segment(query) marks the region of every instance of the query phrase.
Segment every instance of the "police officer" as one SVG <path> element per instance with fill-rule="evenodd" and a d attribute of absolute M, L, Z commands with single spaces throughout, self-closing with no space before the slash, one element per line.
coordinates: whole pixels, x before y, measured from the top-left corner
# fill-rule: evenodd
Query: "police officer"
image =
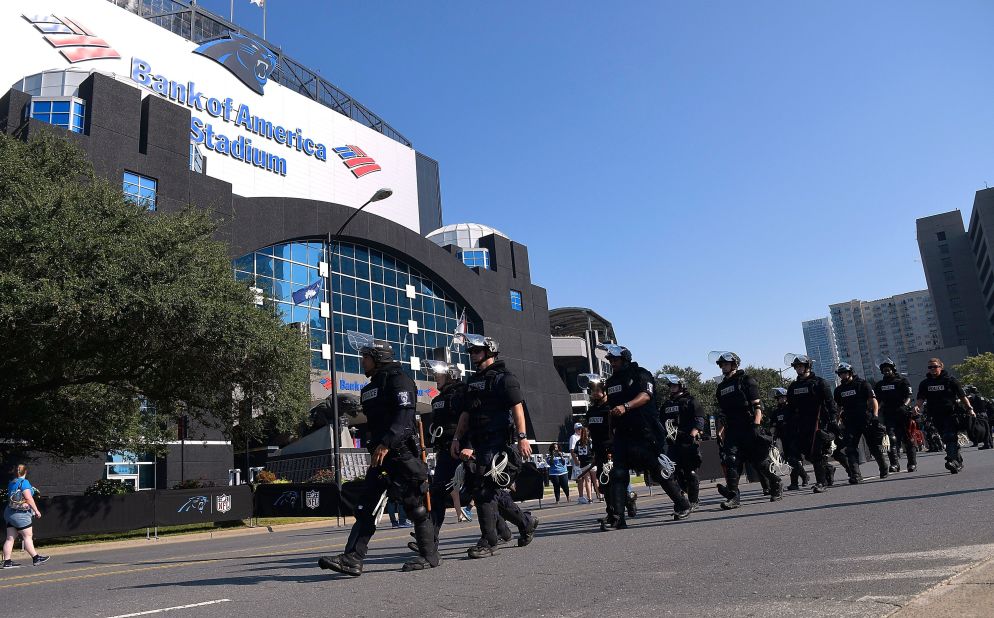
<path fill-rule="evenodd" d="M 884 431 L 879 419 L 879 408 L 874 390 L 867 381 L 859 377 L 849 363 L 841 362 L 836 371 L 842 382 L 834 391 L 834 396 L 842 414 L 844 429 L 846 452 L 849 462 L 849 484 L 857 484 L 863 482 L 859 462 L 859 446 L 861 438 L 865 439 L 866 445 L 877 463 L 881 480 L 886 478 L 889 473 L 881 448 Z"/>
<path fill-rule="evenodd" d="M 780 440 L 784 457 L 790 467 L 790 475 L 791 483 L 786 489 L 791 491 L 800 489 L 799 481 L 805 486 L 807 486 L 809 478 L 802 461 L 802 454 L 798 438 L 798 429 L 796 419 L 787 401 L 787 388 L 777 387 L 772 390 L 775 406 L 772 416 L 772 426 L 775 438 Z"/>
<path fill-rule="evenodd" d="M 989 414 L 991 406 L 990 402 L 980 395 L 979 390 L 976 386 L 968 385 L 963 388 L 967 395 L 976 414 L 978 430 L 975 435 L 970 438 L 976 442 L 984 442 L 977 450 L 983 450 L 993 448 L 992 439 L 991 426 Z M 978 436 L 981 440 L 977 440 Z"/>
<path fill-rule="evenodd" d="M 902 446 L 908 459 L 907 471 L 912 472 L 917 469 L 916 446 L 910 435 L 911 413 L 910 403 L 913 395 L 911 386 L 907 379 L 898 373 L 894 361 L 887 357 L 878 364 L 883 377 L 877 384 L 875 390 L 880 406 L 880 414 L 883 418 L 890 443 L 888 454 L 890 472 L 900 472 L 900 450 Z"/>
<path fill-rule="evenodd" d="M 835 470 L 828 458 L 835 437 L 827 428 L 836 422 L 837 410 L 832 390 L 827 382 L 813 372 L 811 359 L 805 355 L 787 354 L 784 360 L 796 371 L 797 377 L 787 388 L 787 402 L 797 423 L 797 439 L 801 451 L 813 465 L 816 482 L 812 489 L 814 493 L 824 492 L 832 483 Z"/>
<path fill-rule="evenodd" d="M 674 519 L 685 519 L 692 511 L 688 499 L 682 495 L 674 477 L 675 465 L 663 452 L 665 443 L 665 431 L 662 426 L 655 400 L 655 380 L 651 374 L 632 360 L 631 352 L 623 346 L 615 344 L 601 344 L 600 349 L 604 350 L 613 372 L 605 384 L 612 417 L 613 433 L 613 464 L 608 491 L 608 500 L 617 518 L 615 529 L 626 529 L 625 504 L 631 469 L 645 470 L 656 483 L 660 485 L 674 503 Z"/>
<path fill-rule="evenodd" d="M 706 416 L 705 410 L 687 389 L 684 379 L 672 374 L 665 374 L 659 377 L 669 386 L 669 398 L 662 408 L 666 419 L 673 418 L 676 431 L 675 440 L 670 450 L 670 455 L 676 465 L 676 476 L 681 489 L 685 492 L 692 512 L 699 507 L 699 480 L 697 472 L 702 463 L 699 447 L 700 437 L 705 428 Z"/>
<path fill-rule="evenodd" d="M 942 361 L 936 357 L 928 361 L 928 373 L 919 385 L 915 407 L 915 413 L 919 412 L 923 403 L 927 405 L 928 415 L 941 433 L 942 440 L 945 444 L 946 454 L 945 466 L 953 475 L 964 468 L 958 440 L 958 431 L 965 421 L 957 411 L 957 402 L 961 403 L 969 415 L 976 416 L 972 405 L 958 381 L 945 370 Z"/>
<path fill-rule="evenodd" d="M 523 397 L 517 377 L 498 359 L 499 343 L 492 338 L 474 334 L 464 335 L 468 352 L 477 372 L 467 381 L 465 404 L 453 439 L 452 452 L 463 460 L 467 469 L 466 479 L 475 499 L 482 536 L 479 542 L 467 551 L 471 559 L 495 556 L 499 542 L 497 527 L 499 515 L 519 529 L 518 545 L 524 547 L 533 540 L 538 518 L 522 511 L 505 490 L 511 485 L 523 461 L 531 459 L 531 446 L 527 437 Z M 511 426 L 517 449 L 508 446 Z"/>
<path fill-rule="evenodd" d="M 444 523 L 447 506 L 453 492 L 450 488 L 455 473 L 461 462 L 451 454 L 451 446 L 465 397 L 466 385 L 461 380 L 462 373 L 458 366 L 444 361 L 432 361 L 427 364 L 427 371 L 434 379 L 439 392 L 432 400 L 432 415 L 429 430 L 430 439 L 435 452 L 435 467 L 430 484 L 431 510 L 430 514 L 434 527 L 436 545 L 440 530 Z M 508 541 L 512 536 L 507 524 L 501 517 L 498 521 L 498 535 L 502 543 Z M 412 542 L 407 545 L 414 551 L 418 551 L 417 542 Z"/>
<path fill-rule="evenodd" d="M 740 507 L 739 481 L 741 461 L 752 463 L 758 475 L 766 477 L 769 485 L 770 501 L 782 500 L 782 484 L 780 478 L 771 471 L 771 460 L 769 454 L 771 443 L 763 434 L 762 423 L 762 406 L 758 383 L 740 368 L 740 357 L 733 352 L 712 352 L 711 358 L 721 370 L 723 377 L 716 390 L 716 398 L 720 413 L 724 417 L 723 454 L 726 477 L 726 485 L 717 489 L 727 499 L 719 505 L 724 511 Z"/>
<path fill-rule="evenodd" d="M 589 399 L 586 422 L 593 449 L 593 466 L 599 476 L 599 490 L 605 497 L 606 517 L 599 520 L 602 530 L 612 527 L 618 522 L 609 498 L 610 470 L 613 466 L 611 422 L 610 409 L 603 377 L 597 374 L 581 374 L 578 378 L 578 384 L 588 392 Z M 629 517 L 635 517 L 637 493 L 629 492 L 626 504 Z"/>
<path fill-rule="evenodd" d="M 440 560 L 437 550 L 434 531 L 424 500 L 428 487 L 428 467 L 419 457 L 420 449 L 415 430 L 416 385 L 393 358 L 393 350 L 389 343 L 360 336 L 356 344 L 362 357 L 362 367 L 370 382 L 362 388 L 360 395 L 362 408 L 367 418 L 368 439 L 367 446 L 372 455 L 355 511 L 355 520 L 343 554 L 319 559 L 319 567 L 354 576 L 361 576 L 369 542 L 375 531 L 375 510 L 385 490 L 389 498 L 401 502 L 414 526 L 414 534 L 420 555 L 404 565 L 403 571 L 421 570 L 438 566 Z"/>

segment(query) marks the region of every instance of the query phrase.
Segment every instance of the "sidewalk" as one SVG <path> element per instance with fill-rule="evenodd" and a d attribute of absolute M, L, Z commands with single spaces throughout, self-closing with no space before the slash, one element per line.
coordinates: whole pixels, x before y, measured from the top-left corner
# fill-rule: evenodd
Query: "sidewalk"
<path fill-rule="evenodd" d="M 889 614 L 888 618 L 988 617 L 994 614 L 992 607 L 994 603 L 994 558 L 989 558 L 981 562 L 939 584 L 916 597 L 906 605 Z"/>

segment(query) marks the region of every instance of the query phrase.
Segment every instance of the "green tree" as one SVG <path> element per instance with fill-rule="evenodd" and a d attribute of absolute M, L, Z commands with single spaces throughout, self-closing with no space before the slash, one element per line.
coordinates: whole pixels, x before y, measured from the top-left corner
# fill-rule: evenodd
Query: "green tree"
<path fill-rule="evenodd" d="M 779 387 L 785 388 L 790 384 L 790 380 L 785 379 L 779 370 L 765 367 L 745 366 L 744 371 L 755 379 L 758 383 L 763 404 L 766 411 L 772 410 L 775 406 L 775 402 L 772 393 L 773 389 Z"/>
<path fill-rule="evenodd" d="M 272 310 L 257 309 L 246 286 L 234 280 L 224 245 L 215 239 L 219 226 L 204 209 L 187 208 L 174 214 L 154 213 L 125 199 L 118 184 L 99 179 L 82 153 L 70 141 L 46 131 L 27 144 L 0 134 L 0 350 L 0 449 L 28 449 L 70 458 L 116 450 L 151 451 L 167 437 L 175 438 L 173 421 L 181 414 L 202 425 L 230 431 L 239 422 L 263 415 L 271 427 L 295 428 L 307 412 L 310 353 L 298 333 L 285 327 Z M 155 402 L 156 415 L 141 412 L 140 401 Z"/>
<path fill-rule="evenodd" d="M 977 387 L 980 393 L 987 398 L 994 398 L 994 353 L 986 353 L 966 358 L 962 364 L 956 365 L 953 369 L 958 373 L 962 384 L 971 384 Z"/>

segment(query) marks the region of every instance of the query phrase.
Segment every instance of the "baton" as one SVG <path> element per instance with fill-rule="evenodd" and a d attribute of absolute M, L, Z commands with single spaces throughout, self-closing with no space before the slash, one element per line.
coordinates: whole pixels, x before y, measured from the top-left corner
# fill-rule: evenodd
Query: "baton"
<path fill-rule="evenodd" d="M 421 419 L 421 415 L 417 414 L 416 413 L 415 418 L 417 426 L 419 438 L 419 449 L 421 457 L 421 461 L 427 465 L 427 451 L 425 447 L 425 441 L 423 428 L 423 424 Z M 431 512 L 431 508 L 430 491 L 425 493 L 426 509 Z"/>

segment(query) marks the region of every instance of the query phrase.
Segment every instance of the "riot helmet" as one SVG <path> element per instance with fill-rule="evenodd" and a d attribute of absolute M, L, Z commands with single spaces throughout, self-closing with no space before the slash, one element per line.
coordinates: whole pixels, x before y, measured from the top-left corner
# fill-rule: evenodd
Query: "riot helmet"
<path fill-rule="evenodd" d="M 681 391 L 686 390 L 686 381 L 682 378 L 674 374 L 660 374 L 657 378 L 668 385 L 671 389 L 672 393 L 672 387 L 677 387 Z"/>
<path fill-rule="evenodd" d="M 359 352 L 360 356 L 365 357 L 369 357 L 373 363 L 373 370 L 363 372 L 369 377 L 376 370 L 394 361 L 392 346 L 388 342 L 376 339 L 371 335 L 354 331 L 347 331 L 347 338 L 353 349 Z"/>
<path fill-rule="evenodd" d="M 968 395 L 975 395 L 979 393 L 979 389 L 974 385 L 970 384 L 964 386 L 964 392 Z"/>
<path fill-rule="evenodd" d="M 784 358 L 784 362 L 786 366 L 794 367 L 801 365 L 810 369 L 812 367 L 813 363 L 812 359 L 808 356 L 804 354 L 787 353 Z"/>
<path fill-rule="evenodd" d="M 852 365 L 846 362 L 840 362 L 835 372 L 835 373 L 841 377 L 844 374 L 849 374 L 852 376 L 856 375 L 852 366 Z"/>
<path fill-rule="evenodd" d="M 776 387 L 771 390 L 771 395 L 775 398 L 773 399 L 786 398 L 787 396 L 787 390 L 782 387 Z"/>
<path fill-rule="evenodd" d="M 616 358 L 620 358 L 624 363 L 628 363 L 632 361 L 632 355 L 629 349 L 623 346 L 616 344 L 598 344 L 598 349 L 605 351 L 607 359 Z"/>
<path fill-rule="evenodd" d="M 741 359 L 736 353 L 728 351 L 713 351 L 709 353 L 708 360 L 714 363 L 720 367 L 725 363 L 731 363 L 733 371 L 739 367 L 741 363 Z"/>
<path fill-rule="evenodd" d="M 459 367 L 454 364 L 439 360 L 433 360 L 426 363 L 422 368 L 429 378 L 436 379 L 441 376 L 445 376 L 448 381 L 458 381 L 461 377 L 462 373 Z"/>

